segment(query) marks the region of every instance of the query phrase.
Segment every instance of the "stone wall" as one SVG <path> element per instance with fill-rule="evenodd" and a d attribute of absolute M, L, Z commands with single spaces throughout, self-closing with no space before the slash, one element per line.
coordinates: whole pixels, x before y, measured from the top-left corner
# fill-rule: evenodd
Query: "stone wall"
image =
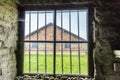
<path fill-rule="evenodd" d="M 16 1 L 14 0 L 0 0 L 0 80 L 14 80 L 16 76 L 16 58 L 15 53 L 16 45 L 17 35 L 16 37 L 17 31 L 17 14 L 16 3 L 15 5 Z"/>
<path fill-rule="evenodd" d="M 28 0 L 30 1 L 26 0 L 21 0 L 19 1 L 23 4 L 32 4 L 30 3 L 35 4 L 40 4 L 38 5 L 43 4 L 53 4 L 60 3 L 58 4 L 71 3 L 77 3 L 78 4 L 82 2 L 87 2 L 89 0 Z"/>
<path fill-rule="evenodd" d="M 93 24 L 95 37 L 94 35 L 94 44 L 95 42 L 94 51 L 95 69 L 95 74 L 96 80 L 120 80 L 120 72 L 114 69 L 114 63 L 118 62 L 118 66 L 119 64 L 119 58 L 116 59 L 116 58 L 113 51 L 116 50 L 120 50 L 120 12 L 120 8 L 118 8 L 119 6 L 117 1 L 116 3 L 114 2 L 119 0 L 90 0 L 95 2 L 92 4 L 96 7 L 93 7 L 94 11 L 94 20 Z M 15 6 L 16 1 L 14 0 L 0 0 L 0 80 L 14 80 L 14 79 L 16 76 L 16 59 L 15 55 L 16 45 L 17 35 L 16 37 L 17 31 L 17 13 L 16 4 Z M 48 0 L 51 1 L 55 1 L 53 0 Z M 120 68 L 119 66 L 116 69 Z M 62 1 L 64 0 L 60 0 L 58 1 Z M 25 0 L 23 0 L 24 3 Z M 68 1 L 70 0 L 65 0 Z M 35 0 L 31 0 L 33 1 Z M 81 1 L 83 0 L 79 0 Z"/>
<path fill-rule="evenodd" d="M 120 80 L 120 71 L 114 71 L 117 66 L 115 68 L 114 63 L 115 65 L 117 61 L 118 63 L 116 64 L 119 64 L 120 63 L 119 58 L 116 60 L 116 58 L 114 54 L 114 50 L 120 50 L 120 9 L 114 5 L 111 4 L 114 3 L 115 5 L 115 1 L 112 2 L 112 0 L 111 1 L 111 2 L 103 0 L 98 0 L 100 1 L 94 0 L 96 1 L 95 4 L 97 7 L 94 7 L 94 23 L 93 21 L 94 29 L 94 35 L 95 33 L 94 39 L 95 45 L 94 52 L 95 68 L 96 74 L 95 72 L 96 78 L 95 80 Z"/>

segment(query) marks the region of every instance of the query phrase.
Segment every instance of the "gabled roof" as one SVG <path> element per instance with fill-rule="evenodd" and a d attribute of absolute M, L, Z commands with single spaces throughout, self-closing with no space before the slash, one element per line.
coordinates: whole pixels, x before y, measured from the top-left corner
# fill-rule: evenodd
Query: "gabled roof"
<path fill-rule="evenodd" d="M 24 37 L 26 38 L 38 32 L 39 32 L 44 29 L 50 26 L 54 26 L 54 24 L 52 23 L 50 23 L 42 27 L 37 30 L 36 30 L 29 34 Z M 64 31 L 65 32 L 66 32 L 78 38 L 79 37 L 75 34 L 71 32 L 70 32 L 67 30 L 58 26 L 55 26 L 58 28 Z M 79 38 L 80 40 L 84 41 L 86 40 L 80 37 Z"/>

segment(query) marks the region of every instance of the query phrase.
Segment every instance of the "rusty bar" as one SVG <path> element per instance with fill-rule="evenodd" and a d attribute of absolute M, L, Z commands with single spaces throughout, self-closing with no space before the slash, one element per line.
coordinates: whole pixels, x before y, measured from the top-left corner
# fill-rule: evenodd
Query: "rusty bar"
<path fill-rule="evenodd" d="M 93 34 L 92 36 L 93 32 L 93 27 L 92 29 L 93 24 L 92 26 L 93 16 L 91 16 L 95 13 L 93 13 L 93 9 L 89 7 L 88 10 L 87 16 L 88 15 L 87 17 L 88 29 L 87 29 L 89 34 L 88 35 L 88 75 L 93 78 L 94 76 L 94 67 L 93 54 Z"/>
<path fill-rule="evenodd" d="M 56 10 L 54 10 L 54 49 L 53 62 L 53 74 L 55 78 L 56 75 Z"/>
<path fill-rule="evenodd" d="M 45 4 L 41 5 L 33 5 L 29 4 L 23 5 L 19 5 L 22 7 L 26 10 L 28 11 L 39 10 L 47 10 L 45 9 L 50 10 L 54 10 L 56 7 L 57 10 L 61 10 L 62 8 L 62 10 L 71 9 L 77 9 L 75 10 L 80 9 L 84 9 L 88 7 L 88 1 L 87 3 L 79 4 L 66 4 L 52 5 L 43 5 Z"/>

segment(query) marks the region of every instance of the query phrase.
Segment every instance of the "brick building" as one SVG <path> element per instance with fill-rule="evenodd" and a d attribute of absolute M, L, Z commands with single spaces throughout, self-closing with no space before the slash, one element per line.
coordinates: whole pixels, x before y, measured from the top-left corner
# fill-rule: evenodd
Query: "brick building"
<path fill-rule="evenodd" d="M 69 41 L 84 41 L 86 40 L 69 31 L 65 29 L 58 26 L 56 26 L 56 41 L 65 41 L 65 43 L 57 43 L 56 45 L 56 49 L 59 53 L 62 49 L 64 52 L 68 52 L 66 54 L 70 51 L 71 48 L 71 51 L 75 54 L 75 52 L 78 52 L 79 49 L 82 55 L 83 54 L 87 53 L 87 44 L 85 43 L 79 43 L 80 44 L 78 45 L 78 43 L 72 43 L 66 42 Z M 36 40 L 41 41 L 52 41 L 50 42 L 54 41 L 54 25 L 51 23 L 48 24 L 40 28 L 39 29 L 32 32 L 28 35 L 25 36 L 25 40 L 38 41 Z M 37 49 L 38 46 L 38 50 L 41 51 L 41 52 L 46 50 L 46 51 L 50 51 L 49 54 L 52 50 L 53 52 L 53 43 L 45 42 L 40 43 L 34 42 L 33 41 L 30 45 L 30 47 L 29 46 L 29 45 L 27 42 L 25 45 L 25 51 L 28 51 L 29 49 L 29 47 L 31 49 L 29 50 L 36 51 Z M 81 47 L 77 47 L 79 46 L 80 46 Z M 76 53 L 77 54 L 79 53 Z"/>

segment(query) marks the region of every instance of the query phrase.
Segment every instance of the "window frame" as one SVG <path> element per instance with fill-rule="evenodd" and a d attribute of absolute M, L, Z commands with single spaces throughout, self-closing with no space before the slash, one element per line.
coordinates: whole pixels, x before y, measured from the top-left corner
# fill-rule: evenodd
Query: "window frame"
<path fill-rule="evenodd" d="M 69 4 L 71 5 L 54 5 L 56 6 L 52 5 L 47 5 L 49 6 L 43 5 L 45 6 L 41 5 L 43 6 L 37 5 L 39 6 L 29 5 L 19 6 L 18 9 L 19 16 L 18 29 L 18 40 L 17 44 L 18 42 L 17 48 L 18 48 L 16 56 L 17 58 L 17 75 L 23 75 L 23 70 L 24 60 L 23 62 L 24 58 L 24 34 L 25 18 L 25 11 L 29 11 L 42 10 L 59 10 L 70 9 L 68 10 L 73 9 L 88 9 L 88 26 L 87 30 L 88 28 L 87 32 L 91 34 L 88 34 L 88 77 L 92 77 L 93 79 L 94 75 L 94 70 L 93 55 L 93 37 L 92 33 L 93 34 L 92 22 L 93 16 L 92 18 L 93 13 L 91 8 L 89 6 L 81 5 Z M 75 76 L 73 75 L 67 75 L 70 76 Z M 84 75 L 80 75 L 78 76 L 82 76 Z"/>

